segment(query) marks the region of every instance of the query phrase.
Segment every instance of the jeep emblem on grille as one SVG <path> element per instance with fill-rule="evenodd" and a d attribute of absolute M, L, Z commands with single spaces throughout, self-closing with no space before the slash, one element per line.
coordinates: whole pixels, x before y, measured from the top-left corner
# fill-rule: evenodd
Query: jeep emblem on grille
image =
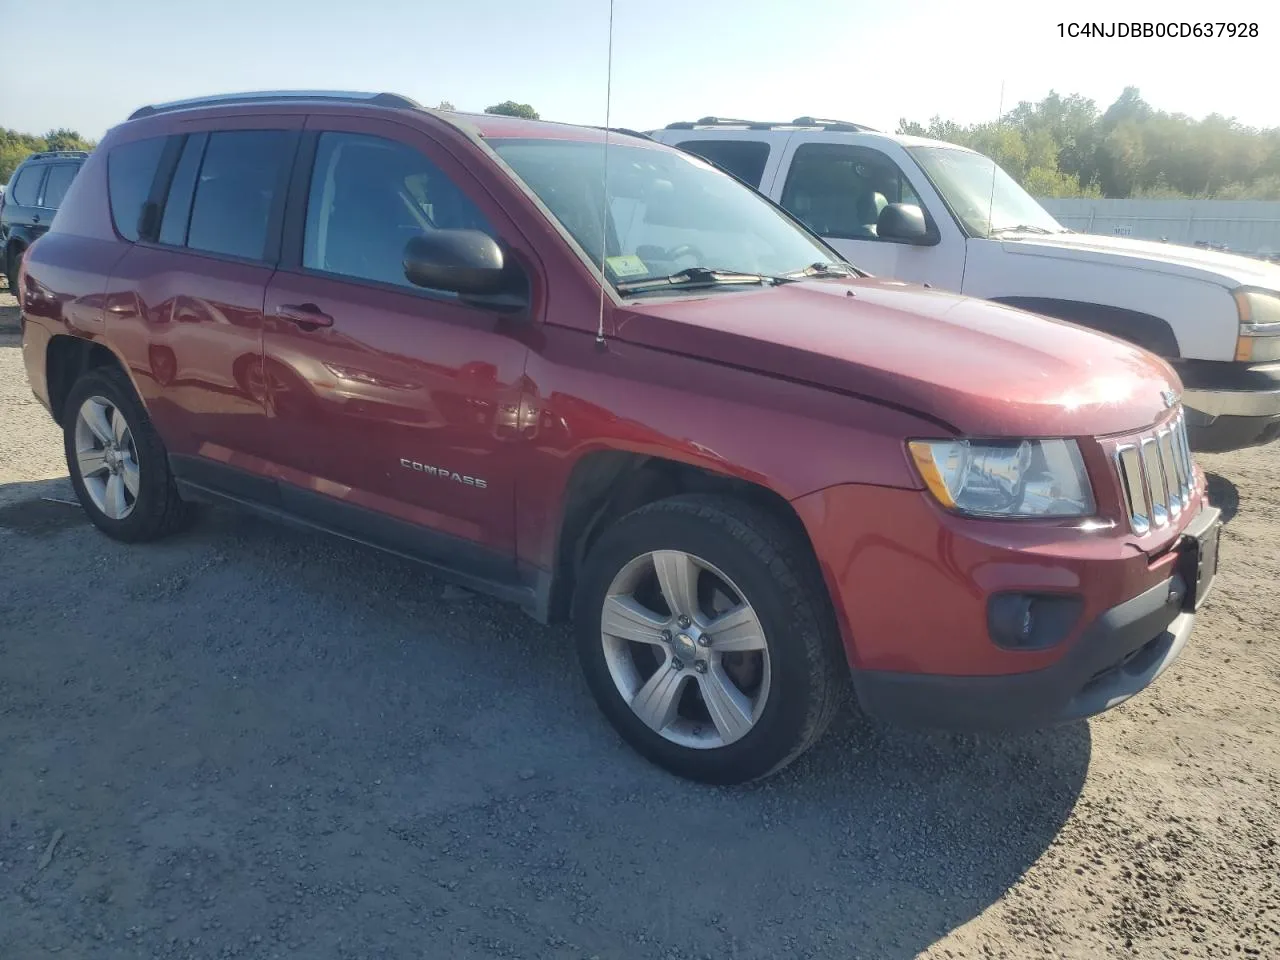
<path fill-rule="evenodd" d="M 1172 391 L 1168 390 L 1164 390 L 1160 393 L 1166 408 L 1172 408 L 1175 404 L 1177 400 L 1177 395 Z"/>

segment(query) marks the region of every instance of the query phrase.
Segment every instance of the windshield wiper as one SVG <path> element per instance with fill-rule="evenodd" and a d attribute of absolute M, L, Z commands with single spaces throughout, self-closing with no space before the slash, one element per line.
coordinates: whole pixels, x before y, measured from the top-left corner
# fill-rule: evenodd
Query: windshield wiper
<path fill-rule="evenodd" d="M 998 234 L 1013 232 L 1022 232 L 1045 235 L 1057 232 L 1039 226 L 1025 225 L 995 227 L 989 231 L 989 236 L 994 236 Z"/>
<path fill-rule="evenodd" d="M 833 262 L 818 261 L 803 268 L 786 274 L 781 278 L 790 281 L 811 278 L 856 276 L 855 271 L 847 265 Z"/>
<path fill-rule="evenodd" d="M 627 294 L 674 288 L 709 287 L 713 286 L 749 284 L 762 285 L 775 279 L 764 275 L 703 267 L 692 267 L 666 276 L 618 282 L 616 288 L 620 294 Z"/>

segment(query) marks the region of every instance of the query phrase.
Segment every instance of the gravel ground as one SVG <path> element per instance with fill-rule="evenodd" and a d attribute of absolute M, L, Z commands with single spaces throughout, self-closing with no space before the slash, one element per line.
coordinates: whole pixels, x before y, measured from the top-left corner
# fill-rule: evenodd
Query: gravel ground
<path fill-rule="evenodd" d="M 1280 955 L 1280 719 L 1280 663 L 1273 626 L 1280 569 L 1280 446 L 1202 459 L 1228 514 L 1220 587 L 1183 658 L 1145 695 L 1101 719 L 1019 738 L 924 736 L 865 726 L 849 712 L 816 750 L 772 782 L 721 790 L 678 782 L 635 757 L 600 718 L 578 674 L 565 630 L 540 627 L 512 608 L 450 589 L 412 565 L 356 547 L 210 510 L 190 534 L 149 548 L 118 546 L 92 530 L 77 507 L 40 499 L 70 496 L 56 430 L 29 395 L 7 298 L 0 308 L 0 957 L 207 958 L 613 957 L 678 958 L 1235 957 Z"/>

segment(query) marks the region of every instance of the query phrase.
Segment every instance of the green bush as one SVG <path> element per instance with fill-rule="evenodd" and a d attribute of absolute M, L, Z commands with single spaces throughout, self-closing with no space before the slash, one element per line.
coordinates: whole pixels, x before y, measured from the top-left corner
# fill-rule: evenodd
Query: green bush
<path fill-rule="evenodd" d="M 1215 114 L 1198 121 L 1187 116 L 1155 110 L 1141 98 L 1138 88 L 1128 87 L 1106 111 L 1099 111 L 1094 101 L 1079 95 L 1061 96 L 1053 92 L 1039 102 L 1023 102 L 993 123 L 962 125 L 934 116 L 927 125 L 902 119 L 898 131 L 960 144 L 990 156 L 1035 196 L 1085 196 L 1165 198 L 1280 199 L 1280 128 L 1256 129 L 1243 126 L 1234 119 Z"/>

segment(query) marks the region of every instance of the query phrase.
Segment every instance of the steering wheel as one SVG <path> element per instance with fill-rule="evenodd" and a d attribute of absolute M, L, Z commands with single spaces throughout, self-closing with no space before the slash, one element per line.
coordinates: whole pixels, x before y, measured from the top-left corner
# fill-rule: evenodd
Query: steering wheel
<path fill-rule="evenodd" d="M 699 261 L 704 261 L 705 257 L 699 248 L 691 244 L 682 244 L 664 251 L 662 259 L 669 261 L 673 261 L 685 256 L 692 256 Z"/>

